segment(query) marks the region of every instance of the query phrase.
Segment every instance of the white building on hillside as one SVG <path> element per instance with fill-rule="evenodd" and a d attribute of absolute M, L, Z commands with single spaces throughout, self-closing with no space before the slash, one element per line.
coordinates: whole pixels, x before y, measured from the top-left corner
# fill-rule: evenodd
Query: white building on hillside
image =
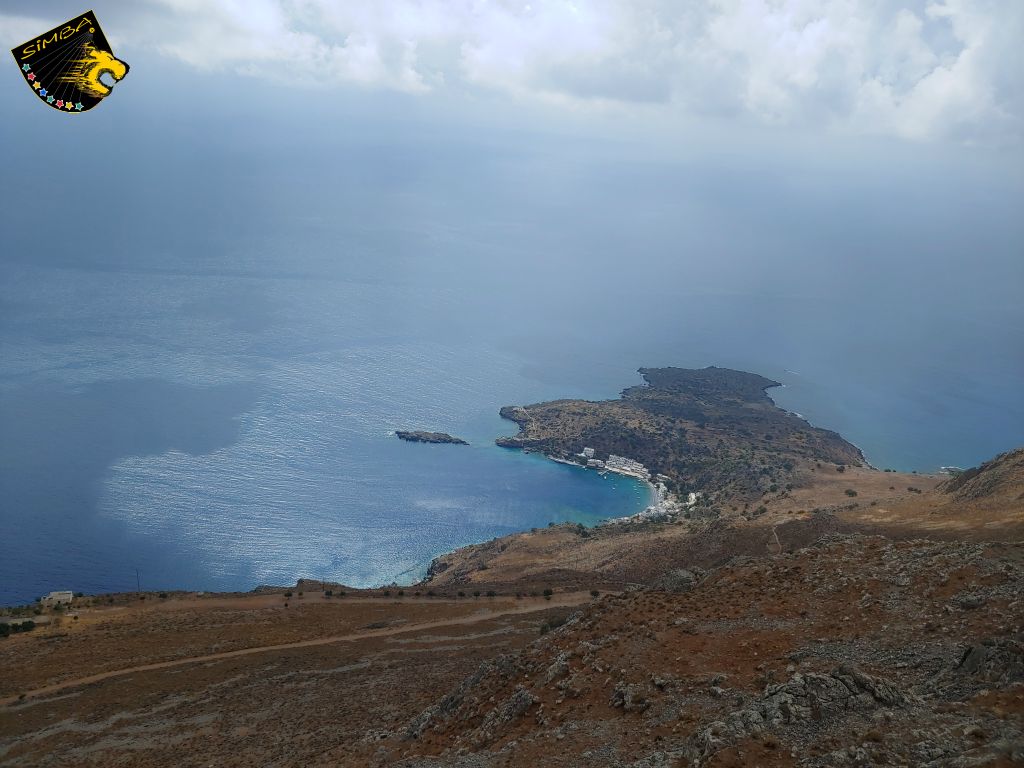
<path fill-rule="evenodd" d="M 41 604 L 48 607 L 52 607 L 58 605 L 70 605 L 74 599 L 74 595 L 72 591 L 52 591 L 41 599 Z"/>

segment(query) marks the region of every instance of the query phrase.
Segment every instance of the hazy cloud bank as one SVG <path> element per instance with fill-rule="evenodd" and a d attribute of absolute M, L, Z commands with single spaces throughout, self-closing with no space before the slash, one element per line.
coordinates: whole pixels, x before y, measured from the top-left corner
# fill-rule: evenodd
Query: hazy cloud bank
<path fill-rule="evenodd" d="M 1014 0 L 720 0 L 683 4 L 674 0 L 512 2 L 503 0 L 389 0 L 385 2 L 336 2 L 321 0 L 150 0 L 134 7 L 107 11 L 120 16 L 119 36 L 201 69 L 226 69 L 312 88 L 350 86 L 411 92 L 488 91 L 582 108 L 642 107 L 660 117 L 728 117 L 765 124 L 820 127 L 832 131 L 988 143 L 1020 140 L 1024 108 L 1019 75 L 1024 68 L 1019 43 L 1024 37 L 1024 4 Z M 0 17 L 6 39 L 31 27 L 24 18 Z"/>

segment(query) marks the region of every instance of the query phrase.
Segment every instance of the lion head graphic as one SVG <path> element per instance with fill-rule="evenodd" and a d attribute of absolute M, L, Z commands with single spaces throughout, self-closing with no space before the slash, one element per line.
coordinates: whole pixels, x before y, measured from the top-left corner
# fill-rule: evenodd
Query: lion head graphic
<path fill-rule="evenodd" d="M 84 56 L 74 61 L 60 80 L 72 84 L 85 93 L 98 97 L 106 97 L 112 90 L 99 79 L 105 74 L 109 74 L 115 81 L 120 81 L 127 73 L 129 68 L 126 63 L 116 58 L 109 52 L 97 49 L 91 45 L 87 44 L 82 47 Z"/>

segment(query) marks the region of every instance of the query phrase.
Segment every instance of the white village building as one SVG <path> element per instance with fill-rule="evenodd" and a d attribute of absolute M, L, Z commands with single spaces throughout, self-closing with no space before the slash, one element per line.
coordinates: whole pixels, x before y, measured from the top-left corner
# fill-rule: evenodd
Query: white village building
<path fill-rule="evenodd" d="M 45 596 L 40 600 L 41 604 L 48 607 L 59 605 L 70 605 L 74 599 L 74 595 L 72 591 L 52 591 Z"/>

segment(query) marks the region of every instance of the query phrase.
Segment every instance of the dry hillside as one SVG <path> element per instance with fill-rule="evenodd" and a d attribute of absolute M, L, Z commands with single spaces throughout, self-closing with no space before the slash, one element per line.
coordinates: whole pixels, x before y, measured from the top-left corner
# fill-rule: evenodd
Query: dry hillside
<path fill-rule="evenodd" d="M 313 584 L 246 595 L 121 595 L 90 598 L 52 624 L 0 640 L 0 765 L 21 766 L 519 766 L 950 766 L 1019 766 L 1024 760 L 1024 510 L 1022 450 L 947 481 L 850 467 L 843 472 L 806 462 L 807 485 L 765 499 L 765 513 L 732 512 L 717 519 L 605 526 L 588 532 L 566 525 L 508 537 L 439 558 L 431 582 L 388 593 Z"/>

